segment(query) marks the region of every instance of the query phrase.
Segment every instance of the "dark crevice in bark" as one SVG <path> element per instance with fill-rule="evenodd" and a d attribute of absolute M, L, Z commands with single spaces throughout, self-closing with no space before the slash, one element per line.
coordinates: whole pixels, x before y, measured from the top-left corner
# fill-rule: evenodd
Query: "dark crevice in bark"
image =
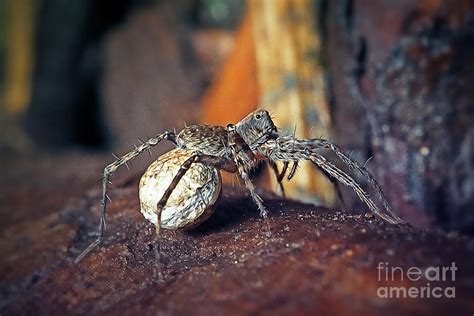
<path fill-rule="evenodd" d="M 353 0 L 346 0 L 344 4 L 344 18 L 346 30 L 349 32 L 351 32 L 353 31 L 354 23 L 354 5 Z"/>

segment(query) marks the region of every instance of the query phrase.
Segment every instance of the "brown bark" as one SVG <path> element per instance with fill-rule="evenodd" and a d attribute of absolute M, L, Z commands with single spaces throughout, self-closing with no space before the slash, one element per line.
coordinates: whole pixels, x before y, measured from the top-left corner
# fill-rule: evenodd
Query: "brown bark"
<path fill-rule="evenodd" d="M 33 160 L 3 159 L 1 164 L 8 167 L 0 181 L 0 192 L 14 193 L 1 197 L 2 223 L 0 237 L 0 314 L 5 315 L 31 314 L 40 315 L 86 314 L 90 315 L 119 314 L 188 314 L 199 315 L 220 314 L 231 315 L 254 314 L 396 315 L 409 314 L 429 315 L 466 314 L 472 312 L 472 280 L 474 276 L 474 243 L 472 239 L 453 234 L 421 230 L 405 225 L 391 225 L 369 216 L 353 216 L 277 197 L 259 190 L 268 208 L 272 237 L 267 237 L 257 210 L 246 190 L 225 186 L 222 198 L 210 219 L 192 231 L 165 231 L 161 249 L 164 281 L 156 283 L 153 278 L 155 263 L 153 251 L 155 228 L 140 215 L 137 192 L 138 176 L 117 177 L 110 193 L 112 201 L 108 209 L 108 224 L 104 242 L 78 264 L 73 263 L 74 258 L 94 238 L 87 235 L 97 228 L 99 203 L 101 192 L 97 176 L 103 157 L 86 157 L 79 155 L 66 155 L 60 158 L 37 157 Z M 398 279 L 387 282 L 379 280 L 377 266 L 380 261 L 406 270 L 411 267 L 450 266 L 455 261 L 457 269 L 455 282 L 439 282 L 441 287 L 456 286 L 456 298 L 381 299 L 376 295 L 379 286 L 426 286 L 425 281 L 412 283 Z M 61 166 L 61 174 L 50 171 Z M 25 174 L 30 175 L 29 181 L 24 181 Z"/>
<path fill-rule="evenodd" d="M 330 116 L 326 93 L 325 72 L 322 64 L 321 43 L 318 27 L 319 16 L 313 9 L 315 1 L 305 0 L 284 0 L 280 1 L 264 0 L 248 1 L 250 14 L 252 18 L 257 62 L 257 75 L 260 92 L 259 101 L 259 107 L 269 110 L 274 117 L 275 122 L 283 134 L 294 134 L 300 138 L 312 138 L 321 137 L 330 138 L 331 126 Z M 299 170 L 290 182 L 285 182 L 285 190 L 288 196 L 298 198 L 303 200 L 331 205 L 334 201 L 334 193 L 331 183 L 310 164 L 302 163 Z M 276 181 L 273 181 L 273 188 L 277 188 Z"/>
<path fill-rule="evenodd" d="M 404 1 L 390 2 L 348 1 L 329 1 L 327 27 L 335 122 L 338 142 L 346 147 L 353 148 L 361 155 L 374 156 L 374 166 L 395 209 L 406 219 L 416 225 L 425 227 L 438 224 L 446 228 L 472 231 L 474 224 L 471 209 L 474 204 L 474 174 L 472 170 L 473 152 L 473 89 L 468 86 L 473 82 L 474 64 L 474 29 L 472 25 L 473 3 L 468 1 Z"/>
<path fill-rule="evenodd" d="M 250 16 L 246 13 L 235 37 L 235 41 L 234 48 L 226 60 L 220 72 L 206 93 L 203 99 L 203 115 L 201 121 L 208 124 L 215 124 L 225 126 L 230 123 L 235 123 L 244 117 L 251 111 L 255 109 L 258 102 L 258 87 L 256 75 L 255 45 L 252 33 L 252 22 Z"/>
<path fill-rule="evenodd" d="M 116 150 L 121 153 L 131 150 L 138 139 L 146 139 L 166 130 L 180 130 L 186 124 L 196 123 L 200 115 L 199 98 L 203 90 L 201 70 L 195 58 L 194 51 L 191 45 L 191 34 L 189 29 L 184 23 L 176 6 L 169 2 L 138 9 L 131 14 L 126 23 L 109 34 L 105 44 L 104 72 L 101 92 L 104 100 L 105 113 L 113 138 Z M 164 150 L 157 149 L 161 154 Z"/>

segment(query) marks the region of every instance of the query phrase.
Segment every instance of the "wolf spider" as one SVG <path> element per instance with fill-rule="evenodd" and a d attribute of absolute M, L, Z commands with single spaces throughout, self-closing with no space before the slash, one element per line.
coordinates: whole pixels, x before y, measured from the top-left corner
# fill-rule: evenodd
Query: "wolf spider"
<path fill-rule="evenodd" d="M 339 197 L 342 197 L 337 183 L 339 182 L 353 189 L 357 195 L 375 215 L 392 224 L 402 223 L 401 219 L 395 215 L 382 190 L 372 175 L 367 171 L 365 167 L 345 154 L 337 145 L 325 139 L 299 139 L 293 136 L 280 136 L 276 127 L 268 111 L 258 110 L 251 113 L 235 125 L 230 123 L 227 127 L 204 125 L 194 125 L 186 127 L 177 134 L 171 131 L 167 131 L 143 143 L 130 152 L 105 167 L 102 184 L 103 190 L 101 204 L 98 238 L 76 258 L 77 263 L 97 245 L 102 241 L 106 227 L 105 214 L 108 197 L 107 192 L 107 185 L 112 174 L 121 166 L 125 164 L 143 152 L 157 145 L 163 140 L 169 140 L 178 148 L 189 152 L 189 156 L 180 166 L 156 206 L 156 233 L 158 237 L 162 226 L 161 213 L 176 186 L 190 168 L 196 164 L 201 164 L 215 170 L 222 170 L 232 173 L 238 173 L 242 179 L 261 215 L 265 220 L 268 213 L 249 176 L 250 171 L 258 166 L 260 162 L 267 161 L 273 170 L 282 189 L 281 182 L 287 173 L 290 162 L 292 166 L 287 176 L 288 181 L 292 178 L 297 169 L 298 163 L 304 160 L 309 160 L 327 177 L 331 180 L 336 187 Z M 351 176 L 334 165 L 318 152 L 322 149 L 329 149 L 344 163 L 367 179 L 377 193 L 384 206 L 384 212 L 379 208 L 362 188 Z M 283 170 L 279 172 L 275 162 L 283 162 Z M 154 249 L 159 249 L 159 243 Z"/>

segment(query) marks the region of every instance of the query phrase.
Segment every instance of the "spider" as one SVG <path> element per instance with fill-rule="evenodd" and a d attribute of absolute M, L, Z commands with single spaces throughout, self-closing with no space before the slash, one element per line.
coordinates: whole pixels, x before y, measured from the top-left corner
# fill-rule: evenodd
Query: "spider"
<path fill-rule="evenodd" d="M 156 180 L 155 185 L 160 191 L 151 206 L 142 201 L 142 213 L 155 224 L 157 238 L 159 238 L 161 228 L 176 229 L 196 225 L 209 216 L 214 205 L 220 197 L 221 183 L 220 170 L 238 174 L 242 179 L 261 215 L 265 220 L 268 213 L 249 176 L 250 172 L 265 160 L 272 168 L 282 190 L 282 179 L 291 180 L 300 161 L 310 160 L 336 187 L 339 197 L 342 198 L 338 185 L 339 182 L 351 188 L 375 215 L 392 224 L 402 223 L 401 219 L 395 215 L 382 190 L 373 176 L 359 163 L 346 154 L 334 143 L 325 139 L 299 139 L 293 136 L 281 136 L 268 111 L 258 110 L 249 114 L 236 124 L 228 124 L 227 127 L 207 125 L 194 125 L 186 127 L 178 133 L 167 131 L 143 143 L 138 147 L 106 166 L 103 173 L 102 194 L 98 238 L 76 258 L 77 263 L 102 241 L 106 227 L 107 185 L 112 175 L 117 169 L 145 151 L 157 145 L 164 140 L 172 142 L 177 148 L 162 156 L 147 170 L 140 184 L 140 196 L 142 200 L 142 188 L 147 187 L 146 178 L 168 177 L 166 181 Z M 327 149 L 335 153 L 338 158 L 350 168 L 366 178 L 375 190 L 386 209 L 381 210 L 353 178 L 319 153 L 321 149 Z M 189 182 L 200 187 L 186 190 L 179 182 L 187 177 Z M 162 216 L 167 207 L 171 210 L 172 221 L 162 221 Z M 170 196 L 176 189 L 175 199 L 180 201 L 180 205 L 167 205 L 169 200 L 171 204 Z M 283 162 L 283 170 L 279 172 L 275 162 Z M 183 206 L 187 200 L 194 201 L 187 206 Z M 191 215 L 191 208 L 198 210 Z M 292 162 L 292 166 L 287 176 L 288 168 Z"/>

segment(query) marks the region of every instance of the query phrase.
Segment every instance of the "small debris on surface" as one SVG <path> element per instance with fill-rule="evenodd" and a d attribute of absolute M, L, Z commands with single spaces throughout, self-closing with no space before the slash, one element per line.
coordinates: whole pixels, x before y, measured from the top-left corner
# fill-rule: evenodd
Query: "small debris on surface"
<path fill-rule="evenodd" d="M 366 212 L 364 215 L 365 218 L 368 219 L 373 219 L 375 217 L 374 214 Z"/>

